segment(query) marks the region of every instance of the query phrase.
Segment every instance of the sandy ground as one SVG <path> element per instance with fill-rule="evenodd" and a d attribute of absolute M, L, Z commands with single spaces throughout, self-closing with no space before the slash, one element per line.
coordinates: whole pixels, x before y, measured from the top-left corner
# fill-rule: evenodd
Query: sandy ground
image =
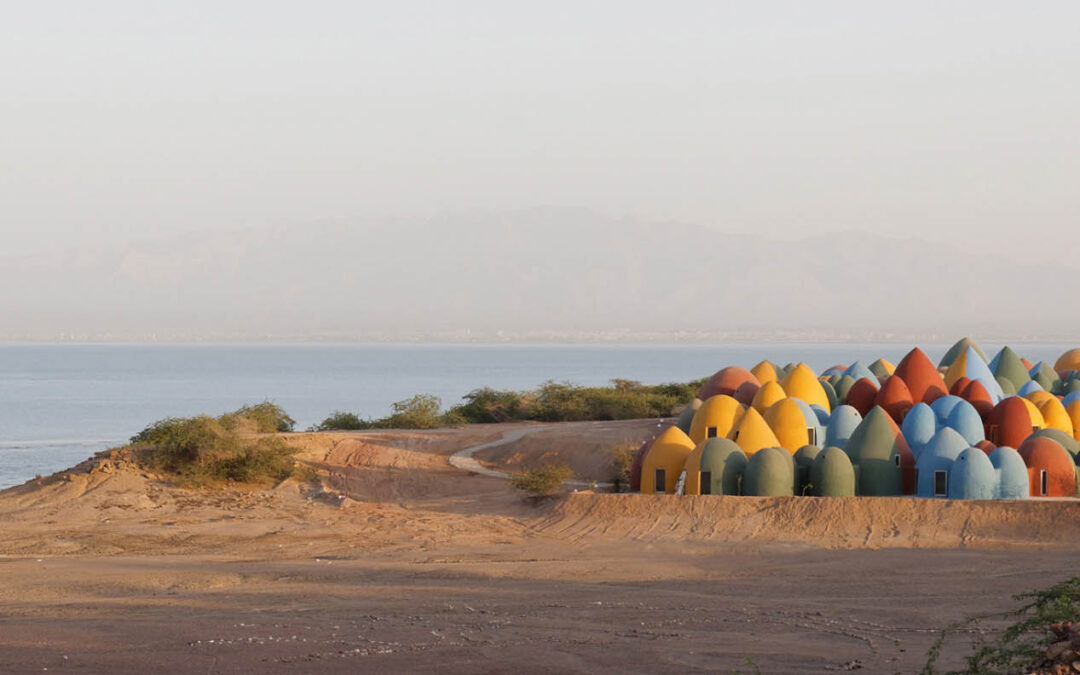
<path fill-rule="evenodd" d="M 524 500 L 498 478 L 474 475 L 449 466 L 448 457 L 459 450 L 498 439 L 508 428 L 529 428 L 519 440 L 477 454 L 488 467 L 510 470 L 556 456 L 571 463 L 587 478 L 605 479 L 608 446 L 640 440 L 655 432 L 655 422 L 495 426 L 431 432 L 310 434 L 293 437 L 320 474 L 320 484 L 285 483 L 271 490 L 196 491 L 175 489 L 118 458 L 88 462 L 62 474 L 0 493 L 0 672 L 289 672 L 757 672 L 769 673 L 845 671 L 907 673 L 919 671 L 937 630 L 971 614 L 1005 610 L 1015 605 L 1009 596 L 1073 576 L 1080 567 L 1080 503 L 1069 501 L 974 503 L 905 499 L 772 499 L 580 494 L 539 504 Z M 947 644 L 944 663 L 957 665 L 974 633 Z"/>

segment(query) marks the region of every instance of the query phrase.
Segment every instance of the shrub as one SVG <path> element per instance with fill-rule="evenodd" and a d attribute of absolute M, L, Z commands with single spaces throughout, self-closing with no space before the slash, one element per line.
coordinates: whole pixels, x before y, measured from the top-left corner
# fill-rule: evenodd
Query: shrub
<path fill-rule="evenodd" d="M 371 421 L 362 419 L 356 414 L 344 411 L 335 411 L 312 429 L 316 431 L 345 430 L 361 430 L 370 429 L 375 425 Z"/>
<path fill-rule="evenodd" d="M 436 396 L 425 394 L 420 394 L 406 400 L 395 402 L 392 407 L 392 415 L 376 422 L 376 426 L 383 428 L 402 429 L 429 429 L 443 426 L 441 411 L 441 400 Z"/>
<path fill-rule="evenodd" d="M 269 401 L 265 401 L 256 405 L 244 406 L 236 411 L 222 416 L 221 420 L 228 428 L 233 428 L 237 419 L 252 423 L 254 432 L 263 433 L 288 432 L 294 429 L 295 421 L 280 407 Z"/>
<path fill-rule="evenodd" d="M 627 441 L 610 448 L 608 452 L 612 459 L 612 476 L 611 480 L 614 485 L 615 492 L 620 492 L 623 485 L 629 486 L 630 482 L 630 473 L 634 458 L 640 445 L 632 441 Z"/>
<path fill-rule="evenodd" d="M 549 464 L 511 477 L 510 482 L 512 486 L 529 494 L 534 497 L 543 497 L 555 495 L 560 489 L 564 481 L 573 479 L 575 472 L 566 464 Z"/>
<path fill-rule="evenodd" d="M 535 400 L 529 400 L 524 393 L 512 391 L 502 391 L 484 387 L 470 392 L 464 396 L 465 403 L 456 406 L 451 409 L 451 413 L 456 413 L 469 423 L 500 423 L 528 419 L 535 409 Z"/>
<path fill-rule="evenodd" d="M 217 419 L 205 415 L 191 418 L 167 418 L 154 423 L 132 437 L 132 442 L 142 450 L 136 456 L 137 461 L 165 473 L 171 474 L 182 484 L 197 486 L 231 481 L 245 483 L 278 482 L 290 476 L 295 469 L 294 455 L 298 449 L 288 446 L 280 437 L 256 438 L 237 430 L 239 420 L 249 419 L 241 415 L 224 416 Z"/>
<path fill-rule="evenodd" d="M 941 649 L 948 634 L 970 627 L 985 619 L 1000 617 L 1020 617 L 1019 621 L 1008 627 L 995 642 L 975 644 L 975 652 L 966 658 L 967 668 L 951 675 L 1006 674 L 1025 672 L 1052 672 L 1054 658 L 1048 654 L 1048 649 L 1055 640 L 1060 640 L 1061 627 L 1080 623 L 1080 577 L 1075 577 L 1047 589 L 1014 596 L 1016 600 L 1025 601 L 1019 608 L 1002 614 L 973 617 L 944 630 L 932 646 L 923 673 L 927 675 L 932 674 Z"/>

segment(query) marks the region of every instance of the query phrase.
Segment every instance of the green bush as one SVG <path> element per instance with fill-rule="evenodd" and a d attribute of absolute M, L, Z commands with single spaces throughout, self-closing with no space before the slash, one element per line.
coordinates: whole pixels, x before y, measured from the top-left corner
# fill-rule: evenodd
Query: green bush
<path fill-rule="evenodd" d="M 973 653 L 966 658 L 967 667 L 963 670 L 951 672 L 947 675 L 990 675 L 1035 672 L 1052 672 L 1049 665 L 1045 663 L 1048 649 L 1054 641 L 1061 638 L 1054 634 L 1064 625 L 1080 622 L 1080 577 L 1074 577 L 1047 589 L 1017 595 L 1014 599 L 1025 602 L 1019 607 L 1006 613 L 972 617 L 944 630 L 929 650 L 928 659 L 923 671 L 924 675 L 932 675 L 944 643 L 949 634 L 970 628 L 986 619 L 1005 617 L 1020 618 L 1017 622 L 1008 627 L 995 642 L 977 642 Z"/>
<path fill-rule="evenodd" d="M 397 402 L 392 405 L 392 415 L 376 422 L 380 428 L 401 429 L 430 429 L 444 426 L 441 411 L 441 400 L 436 396 L 425 394 L 419 394 L 409 399 Z"/>
<path fill-rule="evenodd" d="M 289 432 L 294 429 L 295 421 L 280 407 L 269 401 L 265 401 L 255 405 L 245 406 L 232 413 L 224 415 L 220 418 L 223 424 L 230 428 L 235 427 L 238 420 L 244 420 L 253 425 L 255 431 L 261 433 Z"/>
<path fill-rule="evenodd" d="M 609 387 L 583 387 L 567 383 L 545 382 L 537 391 L 523 392 L 481 388 L 466 394 L 462 403 L 442 413 L 440 398 L 425 393 L 394 403 L 390 416 L 373 420 L 365 420 L 352 413 L 336 411 L 312 429 L 319 431 L 337 429 L 429 429 L 479 423 L 500 423 L 518 421 L 573 421 L 633 419 L 671 416 L 676 408 L 694 399 L 704 380 L 687 383 L 674 383 L 651 386 L 633 380 L 615 379 Z"/>
<path fill-rule="evenodd" d="M 468 393 L 463 397 L 466 402 L 451 409 L 469 423 L 499 423 L 529 419 L 535 410 L 535 397 L 521 392 L 509 391 L 501 391 L 485 387 Z"/>
<path fill-rule="evenodd" d="M 363 430 L 373 428 L 374 424 L 372 421 L 362 419 L 357 415 L 353 413 L 344 411 L 335 411 L 312 429 L 316 431 L 347 430 Z"/>
<path fill-rule="evenodd" d="M 534 497 L 542 497 L 551 496 L 560 491 L 563 482 L 574 478 L 574 471 L 566 464 L 550 464 L 511 477 L 510 482 L 512 486 L 529 494 Z"/>
<path fill-rule="evenodd" d="M 139 451 L 135 456 L 140 463 L 174 476 L 181 484 L 199 486 L 228 482 L 255 483 L 278 482 L 292 475 L 296 467 L 293 455 L 298 449 L 288 446 L 282 438 L 270 437 L 256 438 L 236 422 L 247 418 L 242 415 L 232 414 L 216 418 L 202 416 L 187 418 L 167 418 L 151 424 L 130 439 Z M 269 417 L 264 417 L 262 424 L 268 424 Z M 251 423 L 255 429 L 260 428 L 258 423 Z"/>

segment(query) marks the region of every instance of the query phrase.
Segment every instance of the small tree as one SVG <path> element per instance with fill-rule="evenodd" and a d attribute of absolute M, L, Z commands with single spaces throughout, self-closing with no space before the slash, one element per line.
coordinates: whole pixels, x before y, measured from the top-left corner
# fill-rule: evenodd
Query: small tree
<path fill-rule="evenodd" d="M 513 476 L 510 480 L 512 486 L 527 493 L 534 498 L 540 498 L 553 496 L 560 491 L 563 482 L 573 479 L 575 474 L 572 468 L 565 464 L 550 464 Z"/>

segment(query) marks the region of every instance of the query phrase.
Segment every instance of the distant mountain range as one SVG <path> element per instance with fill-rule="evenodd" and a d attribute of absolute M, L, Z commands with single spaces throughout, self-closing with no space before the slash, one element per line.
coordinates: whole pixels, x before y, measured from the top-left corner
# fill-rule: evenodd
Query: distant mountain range
<path fill-rule="evenodd" d="M 1053 260 L 1026 240 L 997 258 L 980 257 L 917 240 L 850 232 L 786 241 L 723 232 L 690 224 L 611 218 L 590 211 L 546 208 L 525 211 L 453 213 L 426 219 L 318 223 L 198 234 L 88 250 L 58 250 L 51 255 L 1 261 L 0 339 L 179 340 L 699 340 L 951 340 L 968 333 L 987 339 L 1069 340 L 1080 331 L 1080 263 L 1065 251 Z"/>

